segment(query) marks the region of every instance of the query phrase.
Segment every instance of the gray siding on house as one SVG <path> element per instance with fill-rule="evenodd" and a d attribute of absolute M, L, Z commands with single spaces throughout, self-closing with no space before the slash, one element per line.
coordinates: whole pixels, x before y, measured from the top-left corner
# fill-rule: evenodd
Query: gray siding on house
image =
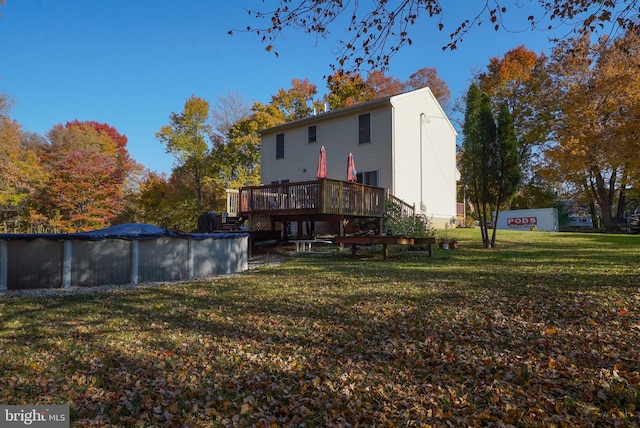
<path fill-rule="evenodd" d="M 379 185 L 385 187 L 391 184 L 390 175 L 383 173 L 391 168 L 391 109 L 388 105 L 360 111 L 352 115 L 330 116 L 317 115 L 315 123 L 303 123 L 299 126 L 264 132 L 262 136 L 261 155 L 261 180 L 264 185 L 277 181 L 288 180 L 292 182 L 314 180 L 316 176 L 318 155 L 322 144 L 326 150 L 328 179 L 346 180 L 348 154 L 353 153 L 357 171 L 380 171 Z M 364 113 L 371 113 L 371 142 L 362 144 L 358 143 L 358 115 Z M 276 160 L 276 135 L 284 132 L 285 146 L 285 158 Z M 314 124 L 317 128 L 317 141 L 312 143 L 308 143 L 308 128 Z"/>

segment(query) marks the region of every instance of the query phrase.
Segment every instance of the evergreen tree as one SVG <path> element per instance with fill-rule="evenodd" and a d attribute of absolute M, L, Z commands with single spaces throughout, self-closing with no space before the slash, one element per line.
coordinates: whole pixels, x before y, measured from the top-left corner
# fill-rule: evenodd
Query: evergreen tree
<path fill-rule="evenodd" d="M 497 131 L 495 148 L 496 164 L 495 172 L 496 186 L 495 222 L 497 222 L 501 208 L 506 204 L 509 204 L 511 200 L 517 192 L 521 179 L 521 172 L 518 152 L 518 144 L 514 126 L 513 117 L 506 104 L 502 103 L 497 118 Z M 495 243 L 496 228 L 494 227 L 491 243 Z"/>
<path fill-rule="evenodd" d="M 520 180 L 520 172 L 515 134 L 512 117 L 504 103 L 498 115 L 497 125 L 491 107 L 491 100 L 487 94 L 481 91 L 474 82 L 468 91 L 463 130 L 464 137 L 460 162 L 462 178 L 472 202 L 477 209 L 483 243 L 485 247 L 489 248 L 495 245 L 495 227 L 490 239 L 488 231 L 488 223 L 497 221 L 501 206 L 507 203 L 514 195 Z M 495 211 L 495 217 L 491 216 Z"/>

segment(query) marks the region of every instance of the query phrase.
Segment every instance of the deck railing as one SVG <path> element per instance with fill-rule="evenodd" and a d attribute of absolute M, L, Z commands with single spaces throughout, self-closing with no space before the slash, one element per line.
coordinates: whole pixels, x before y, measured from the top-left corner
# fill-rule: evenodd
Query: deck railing
<path fill-rule="evenodd" d="M 416 214 L 415 209 L 415 205 L 410 205 L 393 195 L 389 195 L 389 200 L 393 208 L 391 210 L 393 214 L 400 218 L 409 217 L 414 217 Z"/>
<path fill-rule="evenodd" d="M 235 189 L 226 189 L 227 201 L 226 212 L 229 217 L 238 217 L 239 203 L 239 190 Z"/>
<path fill-rule="evenodd" d="M 240 190 L 239 200 L 240 206 L 239 210 L 241 215 L 246 215 L 250 213 L 256 215 L 308 215 L 331 214 L 349 216 L 380 217 L 384 216 L 386 189 L 336 180 L 323 179 L 311 181 L 245 187 Z"/>

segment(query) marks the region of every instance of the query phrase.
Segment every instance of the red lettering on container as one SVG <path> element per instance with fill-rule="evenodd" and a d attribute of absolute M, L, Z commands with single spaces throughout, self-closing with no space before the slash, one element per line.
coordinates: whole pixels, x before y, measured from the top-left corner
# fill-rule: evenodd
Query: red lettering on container
<path fill-rule="evenodd" d="M 516 218 L 507 218 L 507 225 L 510 226 L 530 226 L 537 225 L 537 217 L 518 217 Z"/>

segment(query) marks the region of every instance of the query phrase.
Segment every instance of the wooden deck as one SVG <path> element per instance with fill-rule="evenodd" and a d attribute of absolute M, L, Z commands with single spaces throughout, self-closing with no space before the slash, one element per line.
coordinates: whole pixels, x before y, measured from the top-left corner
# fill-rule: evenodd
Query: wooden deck
<path fill-rule="evenodd" d="M 354 217 L 372 217 L 383 218 L 385 209 L 386 189 L 330 179 L 256 186 L 242 188 L 239 193 L 239 214 L 245 217 L 251 215 L 284 216 L 290 217 L 299 216 L 331 216 Z"/>

